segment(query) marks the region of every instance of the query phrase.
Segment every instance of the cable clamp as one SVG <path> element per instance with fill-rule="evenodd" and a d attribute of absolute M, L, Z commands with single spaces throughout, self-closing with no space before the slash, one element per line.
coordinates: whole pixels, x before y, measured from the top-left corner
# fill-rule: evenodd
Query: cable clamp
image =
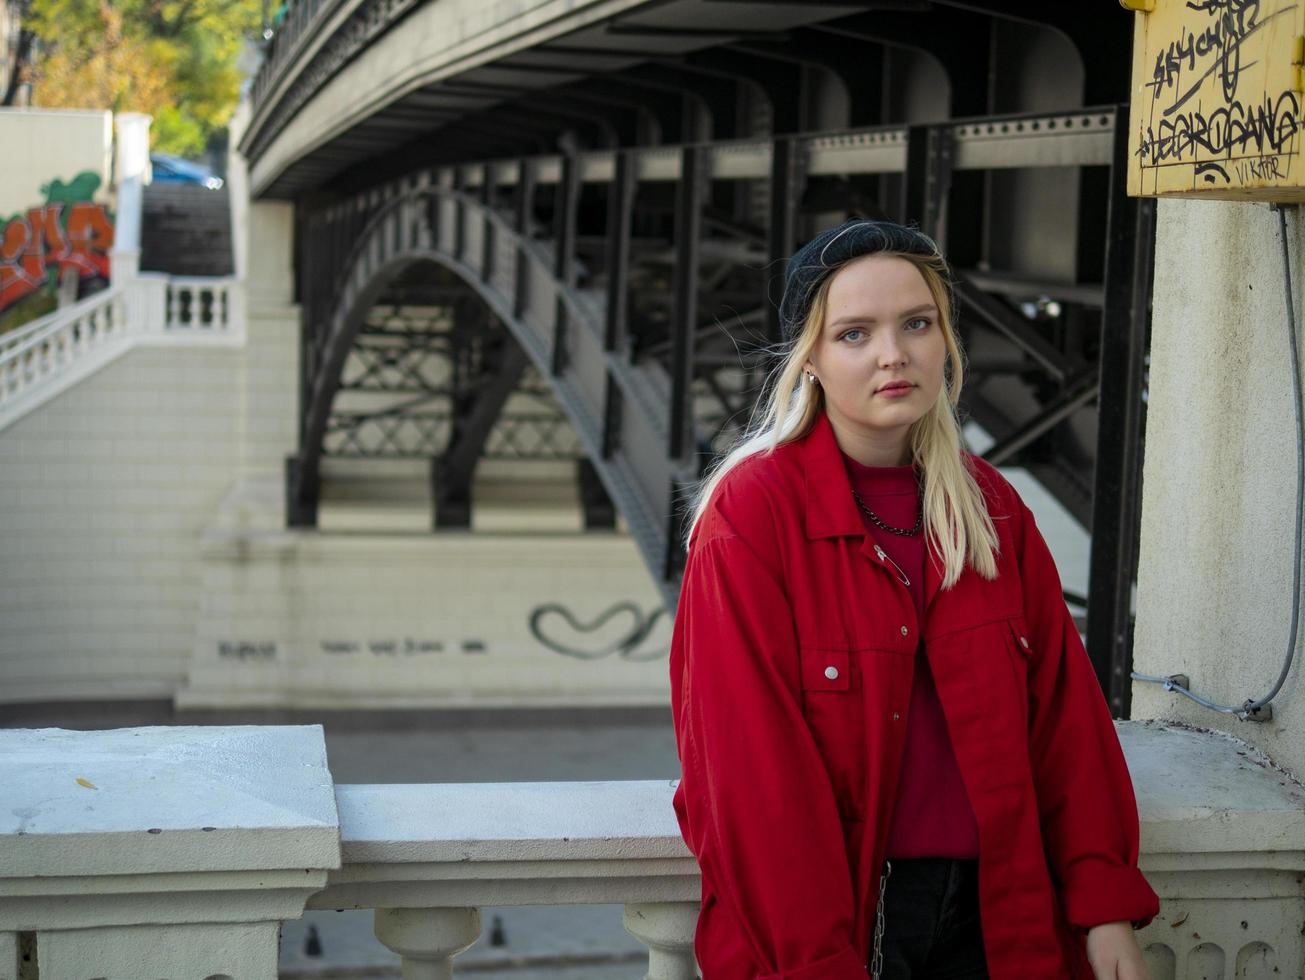
<path fill-rule="evenodd" d="M 1273 708 L 1270 703 L 1257 708 L 1250 707 L 1256 703 L 1249 698 L 1244 704 L 1242 710 L 1238 712 L 1236 716 L 1243 721 L 1266 723 L 1273 721 Z"/>
<path fill-rule="evenodd" d="M 1186 690 L 1190 689 L 1190 677 L 1185 674 L 1173 674 L 1164 678 L 1162 685 L 1165 691 L 1171 692 L 1178 688 Z"/>

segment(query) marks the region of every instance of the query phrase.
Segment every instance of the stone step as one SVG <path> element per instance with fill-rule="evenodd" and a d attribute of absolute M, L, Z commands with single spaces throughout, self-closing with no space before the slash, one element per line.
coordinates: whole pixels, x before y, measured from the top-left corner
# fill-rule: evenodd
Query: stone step
<path fill-rule="evenodd" d="M 151 185 L 145 190 L 142 215 L 141 267 L 143 271 L 162 272 L 179 276 L 225 276 L 233 274 L 230 205 L 227 189 L 213 190 L 194 185 L 161 183 Z"/>

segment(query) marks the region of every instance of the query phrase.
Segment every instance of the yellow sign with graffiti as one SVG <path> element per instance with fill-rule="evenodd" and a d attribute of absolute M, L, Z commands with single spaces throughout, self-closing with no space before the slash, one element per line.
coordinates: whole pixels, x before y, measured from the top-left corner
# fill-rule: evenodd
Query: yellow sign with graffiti
<path fill-rule="evenodd" d="M 1136 13 L 1129 143 L 1130 152 L 1129 193 L 1136 196 L 1198 196 L 1212 199 L 1305 201 L 1305 161 L 1301 161 L 1303 125 L 1302 65 L 1305 61 L 1305 2 L 1301 0 L 1154 0 L 1149 11 Z"/>

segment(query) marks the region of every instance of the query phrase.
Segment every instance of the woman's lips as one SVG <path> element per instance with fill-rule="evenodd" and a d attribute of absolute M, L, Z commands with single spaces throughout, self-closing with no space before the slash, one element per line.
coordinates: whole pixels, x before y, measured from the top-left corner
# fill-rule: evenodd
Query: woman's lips
<path fill-rule="evenodd" d="M 889 398 L 895 398 L 907 396 L 914 390 L 915 386 L 910 384 L 896 384 L 884 387 L 878 390 L 875 394 Z"/>

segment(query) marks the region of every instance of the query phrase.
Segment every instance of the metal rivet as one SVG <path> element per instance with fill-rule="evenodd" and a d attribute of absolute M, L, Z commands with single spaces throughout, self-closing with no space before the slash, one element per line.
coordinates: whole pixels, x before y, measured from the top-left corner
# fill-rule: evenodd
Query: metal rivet
<path fill-rule="evenodd" d="M 892 715 L 892 721 L 896 721 L 900 720 L 900 714 L 895 711 Z"/>
<path fill-rule="evenodd" d="M 903 636 L 907 636 L 909 631 L 907 626 L 903 625 L 901 628 L 901 633 Z"/>
<path fill-rule="evenodd" d="M 830 680 L 834 680 L 838 678 L 839 672 L 837 668 L 833 666 L 828 666 L 824 672 L 825 676 Z"/>

